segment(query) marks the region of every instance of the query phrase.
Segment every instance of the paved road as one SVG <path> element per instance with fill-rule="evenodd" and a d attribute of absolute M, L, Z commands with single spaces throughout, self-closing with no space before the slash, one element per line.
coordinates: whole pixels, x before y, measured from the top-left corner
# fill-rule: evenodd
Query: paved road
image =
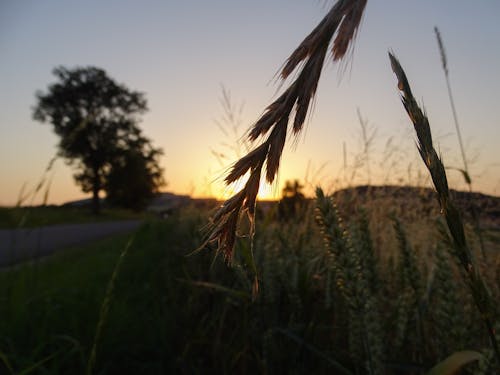
<path fill-rule="evenodd" d="M 0 268 L 18 263 L 24 260 L 42 257 L 69 246 L 84 244 L 100 238 L 115 234 L 131 231 L 139 227 L 141 221 L 137 220 L 129 220 L 125 221 L 118 221 L 83 224 L 59 225 L 25 229 L 12 229 L 0 230 Z"/>

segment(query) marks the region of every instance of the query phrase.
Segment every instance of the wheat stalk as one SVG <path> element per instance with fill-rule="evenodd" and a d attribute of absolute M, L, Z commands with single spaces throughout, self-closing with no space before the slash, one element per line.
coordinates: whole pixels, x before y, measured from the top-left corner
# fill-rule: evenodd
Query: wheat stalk
<path fill-rule="evenodd" d="M 375 292 L 372 288 L 371 282 L 377 277 L 374 258 L 367 257 L 369 236 L 367 224 L 360 223 L 367 232 L 360 238 L 354 238 L 343 222 L 338 212 L 332 197 L 327 197 L 321 189 L 316 188 L 316 220 L 320 228 L 329 257 L 328 267 L 332 269 L 336 287 L 342 294 L 348 307 L 349 341 L 349 349 L 352 357 L 358 361 L 363 357 L 365 361 L 364 368 L 368 374 L 376 374 L 383 373 L 382 359 L 383 345 L 381 338 L 378 300 Z"/>
<path fill-rule="evenodd" d="M 500 362 L 500 352 L 499 345 L 495 337 L 494 323 L 497 318 L 497 306 L 473 258 L 472 253 L 466 240 L 463 222 L 459 212 L 451 200 L 450 196 L 445 168 L 434 147 L 428 118 L 417 103 L 413 95 L 406 75 L 397 58 L 389 51 L 389 57 L 392 68 L 398 80 L 398 88 L 401 92 L 402 103 L 414 126 L 418 142 L 417 147 L 424 163 L 429 171 L 437 193 L 442 212 L 453 240 L 453 246 L 465 275 L 472 295 L 485 325 L 494 351 L 498 361 Z"/>
<path fill-rule="evenodd" d="M 292 128 L 291 133 L 296 136 L 301 132 L 312 102 L 313 102 L 321 73 L 332 40 L 331 52 L 333 61 L 339 61 L 346 55 L 356 36 L 367 0 L 338 0 L 318 25 L 302 42 L 289 57 L 280 72 L 280 79 L 284 81 L 301 65 L 301 69 L 296 78 L 282 94 L 266 108 L 263 114 L 249 130 L 247 139 L 254 144 L 257 140 L 262 139 L 260 144 L 233 164 L 224 181 L 228 185 L 249 174 L 249 178 L 242 189 L 223 203 L 212 218 L 202 248 L 210 243 L 217 242 L 217 250 L 223 253 L 227 262 L 231 263 L 235 242 L 237 237 L 236 233 L 241 214 L 247 212 L 250 223 L 251 237 L 253 234 L 256 199 L 260 184 L 261 175 L 265 175 L 266 180 L 270 183 L 274 182 L 279 170 L 280 162 L 290 123 Z"/>

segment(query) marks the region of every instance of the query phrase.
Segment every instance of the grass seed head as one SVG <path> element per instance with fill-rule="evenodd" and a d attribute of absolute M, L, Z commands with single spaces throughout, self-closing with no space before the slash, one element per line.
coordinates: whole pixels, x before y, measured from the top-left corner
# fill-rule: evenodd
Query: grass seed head
<path fill-rule="evenodd" d="M 294 51 L 287 60 L 280 74 L 280 79 L 285 80 L 302 63 L 302 67 L 297 77 L 289 86 L 265 111 L 249 131 L 248 139 L 252 142 L 269 133 L 268 138 L 259 146 L 238 160 L 225 178 L 226 185 L 235 182 L 250 171 L 250 178 L 242 190 L 223 204 L 213 218 L 209 238 L 211 242 L 217 240 L 220 249 L 230 258 L 235 241 L 236 231 L 240 211 L 246 209 L 250 215 L 254 215 L 254 207 L 259 185 L 262 166 L 266 163 L 266 178 L 271 184 L 277 176 L 291 116 L 291 112 L 295 109 L 293 125 L 293 134 L 298 135 L 302 129 L 316 92 L 321 73 L 330 44 L 337 31 L 337 36 L 333 42 L 332 57 L 334 61 L 342 59 L 351 45 L 361 22 L 366 0 L 338 0 L 322 20 Z M 228 235 L 230 230 L 235 231 L 234 235 Z"/>

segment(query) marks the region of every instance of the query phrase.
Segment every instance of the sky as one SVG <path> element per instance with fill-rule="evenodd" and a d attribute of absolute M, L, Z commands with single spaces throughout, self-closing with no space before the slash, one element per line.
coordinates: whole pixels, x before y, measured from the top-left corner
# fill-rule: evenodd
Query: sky
<path fill-rule="evenodd" d="M 52 74 L 54 67 L 96 66 L 105 69 L 110 77 L 132 89 L 146 93 L 149 110 L 139 125 L 156 147 L 161 147 L 165 154 L 161 161 L 168 184 L 164 191 L 201 196 L 231 194 L 221 183 L 227 168 L 246 150 L 240 138 L 284 88 L 276 78 L 276 73 L 290 54 L 326 13 L 333 1 L 313 0 L 211 0 L 135 1 L 0 0 L 0 205 L 14 205 L 23 194 L 28 196 L 26 203 L 40 203 L 44 192 L 33 192 L 39 181 L 49 181 L 48 202 L 56 204 L 87 197 L 72 180 L 74 170 L 59 158 L 46 174 L 47 165 L 57 152 L 58 139 L 49 125 L 31 119 L 36 90 L 46 91 L 55 78 Z M 308 120 L 306 130 L 297 139 L 289 138 L 282 160 L 279 181 L 272 186 L 262 188 L 261 197 L 277 196 L 286 180 L 299 179 L 309 188 L 316 185 L 334 189 L 353 184 L 374 183 L 428 184 L 428 178 L 418 157 L 411 125 L 403 109 L 387 55 L 388 49 L 395 53 L 406 72 L 415 95 L 426 109 L 437 146 L 448 169 L 450 184 L 453 188 L 466 189 L 465 183 L 455 168 L 462 168 L 459 147 L 438 48 L 433 28 L 439 26 L 447 53 L 451 84 L 474 190 L 500 196 L 500 120 L 495 110 L 499 103 L 500 67 L 500 1 L 368 0 L 362 25 L 351 57 L 341 65 L 328 62 L 323 71 L 313 111 Z M 223 90 L 229 93 L 237 122 L 231 123 L 224 120 Z M 365 154 L 358 111 L 372 140 Z M 213 153 L 222 153 L 227 158 L 220 160 Z"/>

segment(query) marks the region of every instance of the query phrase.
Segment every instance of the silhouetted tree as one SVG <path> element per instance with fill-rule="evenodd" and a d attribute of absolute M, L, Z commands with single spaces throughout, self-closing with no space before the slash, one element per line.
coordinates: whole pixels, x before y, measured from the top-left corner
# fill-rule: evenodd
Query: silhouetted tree
<path fill-rule="evenodd" d="M 148 140 L 144 138 L 140 146 L 125 150 L 116 156 L 112 163 L 104 188 L 106 192 L 106 199 L 111 205 L 129 208 L 137 211 L 143 209 L 151 199 L 157 191 L 159 187 L 165 184 L 163 177 L 163 170 L 160 168 L 158 159 L 162 154 L 162 150 L 153 148 Z"/>
<path fill-rule="evenodd" d="M 117 161 L 131 150 L 132 153 L 145 155 L 141 147 L 146 145 L 140 130 L 137 126 L 139 115 L 147 111 L 147 103 L 143 93 L 132 91 L 108 77 L 104 70 L 94 67 L 68 69 L 64 67 L 57 67 L 53 72 L 59 81 L 48 87 L 48 93 L 36 92 L 37 103 L 32 115 L 38 121 L 51 123 L 55 132 L 60 138 L 59 145 L 59 155 L 66 159 L 68 163 L 76 167 L 75 180 L 82 188 L 83 192 L 92 192 L 92 207 L 95 214 L 100 212 L 99 193 L 105 186 L 114 163 L 116 174 Z M 130 174 L 127 184 L 135 178 Z"/>
<path fill-rule="evenodd" d="M 284 188 L 282 190 L 282 197 L 279 203 L 278 210 L 279 218 L 283 220 L 287 220 L 298 215 L 305 206 L 305 197 L 301 190 L 305 187 L 297 180 L 292 181 L 286 181 Z"/>

